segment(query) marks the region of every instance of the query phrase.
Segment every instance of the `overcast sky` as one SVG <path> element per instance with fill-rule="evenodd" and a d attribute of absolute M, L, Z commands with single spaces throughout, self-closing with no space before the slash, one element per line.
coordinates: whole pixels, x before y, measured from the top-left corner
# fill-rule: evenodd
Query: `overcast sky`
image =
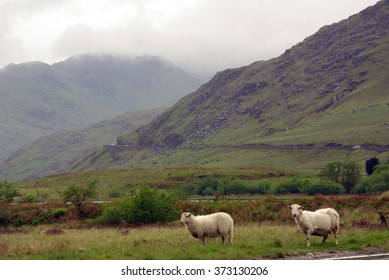
<path fill-rule="evenodd" d="M 8 64 L 39 60 L 51 64 L 65 59 L 73 55 L 83 53 L 98 53 L 144 55 L 156 55 L 166 59 L 190 73 L 202 78 L 224 69 L 246 65 L 258 60 L 264 60 L 278 56 L 290 47 L 316 32 L 320 27 L 342 20 L 377 2 L 377 0 L 0 0 L 0 68 Z"/>

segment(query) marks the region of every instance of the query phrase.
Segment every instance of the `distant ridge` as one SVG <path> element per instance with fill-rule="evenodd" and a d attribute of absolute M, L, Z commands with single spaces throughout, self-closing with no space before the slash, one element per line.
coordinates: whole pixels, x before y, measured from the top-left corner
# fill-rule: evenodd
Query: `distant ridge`
<path fill-rule="evenodd" d="M 0 152 L 0 163 L 13 151 L 25 144 L 41 136 L 64 129 L 78 128 L 131 111 L 149 109 L 170 106 L 180 98 L 198 88 L 200 82 L 187 74 L 177 67 L 160 58 L 151 56 L 135 57 L 104 55 L 99 56 L 91 55 L 80 55 L 52 65 L 40 62 L 33 62 L 18 64 L 12 64 L 0 69 L 0 144 L 2 148 Z"/>
<path fill-rule="evenodd" d="M 68 173 L 74 165 L 88 155 L 98 150 L 104 145 L 110 146 L 118 136 L 125 132 L 135 129 L 144 124 L 149 122 L 166 109 L 153 109 L 155 110 L 139 111 L 124 114 L 112 119 L 99 122 L 83 128 L 58 131 L 52 134 L 38 138 L 38 139 L 14 152 L 3 164 L 0 164 L 0 181 L 5 180 L 12 181 L 29 180 L 60 173 Z"/>

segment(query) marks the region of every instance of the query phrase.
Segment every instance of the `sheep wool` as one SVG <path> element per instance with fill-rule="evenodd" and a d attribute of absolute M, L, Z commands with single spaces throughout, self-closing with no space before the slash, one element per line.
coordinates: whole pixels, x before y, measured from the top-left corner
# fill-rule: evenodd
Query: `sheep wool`
<path fill-rule="evenodd" d="M 181 216 L 181 221 L 185 226 L 187 230 L 194 238 L 198 239 L 202 244 L 206 245 L 206 237 L 214 238 L 220 236 L 222 240 L 222 244 L 230 243 L 231 245 L 233 242 L 233 221 L 232 217 L 228 214 L 223 212 L 219 212 L 207 215 L 200 215 L 196 216 L 188 212 L 184 212 Z"/>
<path fill-rule="evenodd" d="M 336 245 L 338 245 L 339 235 L 339 215 L 336 210 L 332 208 L 328 208 L 316 210 L 315 212 L 303 210 L 303 206 L 296 204 L 292 204 L 289 208 L 300 232 L 305 233 L 307 247 L 309 247 L 311 242 L 311 235 L 319 236 L 323 236 L 321 243 L 324 243 L 330 234 L 333 233 L 336 241 Z"/>

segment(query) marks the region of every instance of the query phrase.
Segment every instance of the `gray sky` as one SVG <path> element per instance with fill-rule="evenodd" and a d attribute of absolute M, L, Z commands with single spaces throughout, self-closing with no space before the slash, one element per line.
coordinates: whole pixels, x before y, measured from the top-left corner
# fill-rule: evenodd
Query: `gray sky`
<path fill-rule="evenodd" d="M 377 2 L 377 0 L 0 0 L 0 68 L 8 64 L 39 60 L 51 64 L 65 59 L 73 55 L 83 53 L 98 53 L 144 55 L 156 55 L 166 59 L 188 72 L 202 78 L 224 69 L 246 65 L 258 60 L 264 60 L 278 56 L 284 51 L 317 31 L 320 27 L 334 23 L 346 18 Z"/>

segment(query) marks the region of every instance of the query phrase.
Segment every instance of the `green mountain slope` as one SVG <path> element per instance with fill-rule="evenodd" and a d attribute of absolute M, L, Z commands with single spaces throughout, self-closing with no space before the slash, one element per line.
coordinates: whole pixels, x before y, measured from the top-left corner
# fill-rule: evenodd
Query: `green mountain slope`
<path fill-rule="evenodd" d="M 50 175 L 57 173 L 69 172 L 70 168 L 76 163 L 88 155 L 98 150 L 104 145 L 111 145 L 119 135 L 137 128 L 149 122 L 162 112 L 162 108 L 153 110 L 133 112 L 122 115 L 113 119 L 107 120 L 79 129 L 73 129 L 56 132 L 50 135 L 39 138 L 28 145 L 20 149 L 0 165 L 0 181 L 4 180 L 15 181 L 26 180 Z"/>
<path fill-rule="evenodd" d="M 239 146 L 244 149 L 251 145 L 289 145 L 288 151 L 295 149 L 291 145 L 302 145 L 306 147 L 325 147 L 363 145 L 361 146 L 388 145 L 389 131 L 389 1 L 382 1 L 345 20 L 322 28 L 316 33 L 286 51 L 279 57 L 266 61 L 260 61 L 244 67 L 222 71 L 196 91 L 186 96 L 149 124 L 141 127 L 137 131 L 119 137 L 117 141 L 118 146 L 131 146 L 132 150 L 118 152 L 101 150 L 101 160 L 96 160 L 96 153 L 92 164 L 88 158 L 82 167 L 78 166 L 79 170 L 90 168 L 112 166 L 143 166 L 146 161 L 140 159 L 149 158 L 147 164 L 152 165 L 154 161 L 161 165 L 196 164 L 209 164 L 212 157 L 217 165 L 241 164 L 256 152 L 252 149 L 237 163 L 239 156 Z M 175 150 L 176 156 L 168 159 L 158 153 L 158 149 Z M 338 157 L 332 152 L 326 156 L 327 160 L 347 159 L 347 154 L 338 152 Z M 256 158 L 269 162 L 273 161 L 267 151 Z M 295 157 L 285 159 L 296 161 L 299 156 L 302 162 L 311 157 L 304 153 Z M 258 164 L 253 157 L 245 165 Z M 360 153 L 359 158 L 364 158 L 366 154 Z"/>
<path fill-rule="evenodd" d="M 13 151 L 25 144 L 41 136 L 64 129 L 78 128 L 131 111 L 149 109 L 170 106 L 181 97 L 199 87 L 199 82 L 185 73 L 180 69 L 156 57 L 139 57 L 99 56 L 81 55 L 53 65 L 37 62 L 25 63 L 16 65 L 12 64 L 0 69 L 0 144 L 2 148 L 0 152 L 0 163 Z"/>
<path fill-rule="evenodd" d="M 204 85 L 197 91 L 187 96 L 151 124 L 141 128 L 136 134 L 126 135 L 119 139 L 119 143 L 149 146 L 177 147 L 188 144 L 203 145 L 253 143 L 295 143 L 298 136 L 300 143 L 318 143 L 337 142 L 351 144 L 359 144 L 363 141 L 383 144 L 387 142 L 389 130 L 386 129 L 389 112 L 389 32 L 389 4 L 381 3 L 336 24 L 324 27 L 315 34 L 288 50 L 278 58 L 267 61 L 260 61 L 246 67 L 228 70 L 219 73 L 208 83 Z M 350 135 L 354 130 L 359 137 Z"/>

